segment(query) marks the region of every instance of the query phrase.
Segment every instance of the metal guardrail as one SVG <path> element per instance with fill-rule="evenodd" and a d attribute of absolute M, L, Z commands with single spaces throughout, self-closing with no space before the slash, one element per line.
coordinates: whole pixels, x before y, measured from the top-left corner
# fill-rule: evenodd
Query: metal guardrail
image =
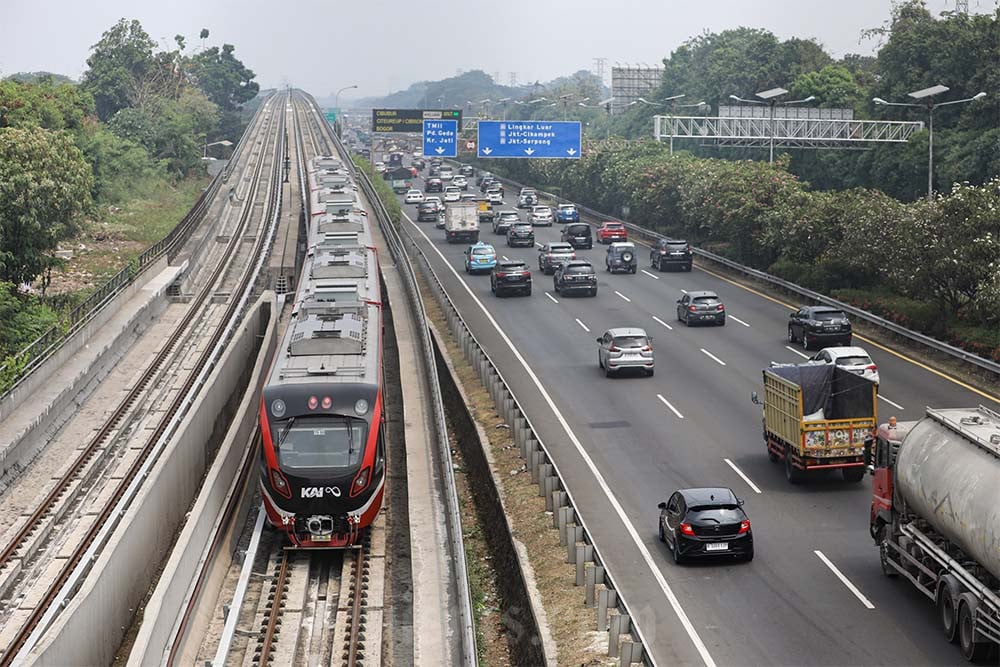
<path fill-rule="evenodd" d="M 375 216 L 395 262 L 415 315 L 428 376 L 427 381 L 431 392 L 437 444 L 445 464 L 440 472 L 446 488 L 448 530 L 451 544 L 450 549 L 455 565 L 462 628 L 461 635 L 463 665 L 477 665 L 477 647 L 471 593 L 469 586 L 456 484 L 451 463 L 450 446 L 434 351 L 427 324 L 427 318 L 416 280 L 416 276 L 397 229 L 367 174 L 355 166 L 347 149 L 324 121 L 335 146 L 375 211 Z M 305 96 L 319 118 L 323 115 L 311 96 Z"/>
<path fill-rule="evenodd" d="M 226 168 L 216 175 L 187 214 L 182 219 L 165 237 L 151 246 L 69 312 L 63 321 L 52 327 L 17 353 L 0 363 L 0 388 L 6 376 L 11 383 L 0 395 L 0 400 L 5 399 L 32 373 L 48 360 L 62 345 L 89 322 L 126 287 L 164 255 L 172 260 L 204 216 L 224 180 L 228 179 L 233 164 L 242 152 L 248 134 L 246 130 Z M 262 103 L 246 128 L 253 126 L 264 105 Z"/>
<path fill-rule="evenodd" d="M 942 353 L 1000 376 L 1000 364 L 929 336 L 906 328 L 870 312 L 800 286 L 762 271 L 743 265 L 711 252 L 694 247 L 694 253 L 702 258 L 719 264 L 765 283 L 776 286 L 815 302 L 841 309 L 858 319 L 924 346 L 937 352 Z M 577 208 L 584 214 L 600 222 L 611 220 L 623 222 L 629 233 L 642 239 L 654 241 L 670 237 L 626 221 L 620 217 L 613 217 L 592 209 L 577 204 Z M 558 195 L 536 189 L 537 193 L 558 203 L 574 203 Z M 516 188 L 529 187 L 510 179 L 499 177 L 505 182 Z"/>

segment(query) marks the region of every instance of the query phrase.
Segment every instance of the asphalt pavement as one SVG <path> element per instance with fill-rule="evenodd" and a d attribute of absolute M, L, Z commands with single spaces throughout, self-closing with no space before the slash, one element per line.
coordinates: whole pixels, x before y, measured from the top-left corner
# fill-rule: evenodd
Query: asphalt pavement
<path fill-rule="evenodd" d="M 786 481 L 781 465 L 769 463 L 762 436 L 760 408 L 750 402 L 751 391 L 761 391 L 761 371 L 770 361 L 799 362 L 808 353 L 784 340 L 790 306 L 696 266 L 692 273 L 654 271 L 649 265 L 649 250 L 638 245 L 639 271 L 636 275 L 605 273 L 603 245 L 576 252 L 597 267 L 599 293 L 595 298 L 556 296 L 551 278 L 537 270 L 537 249 L 509 248 L 485 226 L 480 239 L 495 245 L 499 256 L 527 261 L 535 279 L 532 296 L 496 298 L 490 292 L 489 275 L 469 276 L 463 272 L 463 244 L 448 245 L 433 223 L 415 223 L 415 205 L 404 205 L 404 228 L 418 241 L 478 339 L 499 366 L 549 448 L 587 525 L 659 664 L 780 665 L 947 665 L 962 661 L 956 648 L 943 640 L 933 605 L 904 582 L 883 578 L 876 549 L 868 532 L 870 478 L 852 485 L 831 472 L 794 487 Z M 756 557 L 752 563 L 721 562 L 676 566 L 656 534 L 657 504 L 681 487 L 728 485 L 745 501 L 755 536 Z M 879 418 L 920 419 L 924 408 L 1000 404 L 945 375 L 855 335 L 855 344 L 867 348 L 881 372 Z M 656 376 L 605 378 L 598 367 L 596 338 L 610 327 L 641 326 L 652 336 L 656 359 Z M 676 319 L 676 302 L 684 290 L 711 289 L 721 296 L 728 314 L 725 327 L 688 327 Z M 535 230 L 537 244 L 559 240 L 560 225 Z M 513 208 L 516 192 L 507 191 L 504 209 Z"/>

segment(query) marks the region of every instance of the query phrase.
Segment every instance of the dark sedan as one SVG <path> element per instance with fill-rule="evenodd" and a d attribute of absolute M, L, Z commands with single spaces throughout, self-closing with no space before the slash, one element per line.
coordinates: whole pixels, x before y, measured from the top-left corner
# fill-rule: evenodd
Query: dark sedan
<path fill-rule="evenodd" d="M 752 560 L 754 555 L 753 537 L 749 519 L 743 509 L 743 503 L 730 488 L 720 487 L 716 488 L 691 488 L 676 491 L 667 502 L 659 503 L 658 531 L 660 540 L 666 543 L 671 551 L 676 564 L 692 558 L 735 557 L 748 561 Z"/>
<path fill-rule="evenodd" d="M 830 346 L 851 346 L 852 340 L 852 326 L 845 313 L 838 308 L 826 306 L 806 306 L 791 314 L 789 319 L 787 336 L 790 343 L 801 341 L 804 349 L 819 348 Z"/>

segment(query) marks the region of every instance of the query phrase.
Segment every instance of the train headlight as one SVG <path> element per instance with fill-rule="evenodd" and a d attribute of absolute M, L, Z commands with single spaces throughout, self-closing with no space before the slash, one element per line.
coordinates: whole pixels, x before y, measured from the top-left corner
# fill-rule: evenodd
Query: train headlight
<path fill-rule="evenodd" d="M 277 399 L 272 402 L 271 410 L 273 415 L 277 418 L 281 418 L 285 414 L 286 410 L 286 406 L 285 402 L 281 399 Z"/>
<path fill-rule="evenodd" d="M 367 399 L 359 399 L 355 404 L 354 408 L 356 413 L 360 416 L 364 415 L 368 412 L 369 406 Z"/>

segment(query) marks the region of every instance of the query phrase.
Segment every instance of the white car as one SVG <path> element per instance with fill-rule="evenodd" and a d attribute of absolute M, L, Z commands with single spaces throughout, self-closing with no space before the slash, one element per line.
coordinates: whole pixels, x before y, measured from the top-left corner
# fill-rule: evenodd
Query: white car
<path fill-rule="evenodd" d="M 496 190 L 489 190 L 487 193 L 487 198 L 490 203 L 495 204 L 503 204 L 503 193 L 498 189 Z"/>
<path fill-rule="evenodd" d="M 877 385 L 879 381 L 879 375 L 877 365 L 863 348 L 855 346 L 826 347 L 809 360 L 816 363 L 832 364 L 870 380 Z"/>
<path fill-rule="evenodd" d="M 463 190 L 468 190 L 468 181 L 466 176 L 460 174 L 453 177 L 452 181 L 452 185 L 456 186 Z"/>
<path fill-rule="evenodd" d="M 440 168 L 439 178 L 443 181 L 449 181 L 453 180 L 455 174 L 451 166 L 443 165 Z"/>
<path fill-rule="evenodd" d="M 532 209 L 530 220 L 534 226 L 552 226 L 554 218 L 552 210 L 549 206 L 534 206 Z"/>
<path fill-rule="evenodd" d="M 431 196 L 429 197 L 425 197 L 425 202 L 432 202 L 436 204 L 439 211 L 441 211 L 444 209 L 444 205 L 440 198 L 436 196 Z"/>
<path fill-rule="evenodd" d="M 445 188 L 444 195 L 444 202 L 455 202 L 460 200 L 461 196 L 461 189 L 455 186 L 451 185 Z"/>
<path fill-rule="evenodd" d="M 415 189 L 411 189 L 406 192 L 405 198 L 405 203 L 410 204 L 418 204 L 424 202 L 425 199 L 423 193 L 419 190 Z"/>

